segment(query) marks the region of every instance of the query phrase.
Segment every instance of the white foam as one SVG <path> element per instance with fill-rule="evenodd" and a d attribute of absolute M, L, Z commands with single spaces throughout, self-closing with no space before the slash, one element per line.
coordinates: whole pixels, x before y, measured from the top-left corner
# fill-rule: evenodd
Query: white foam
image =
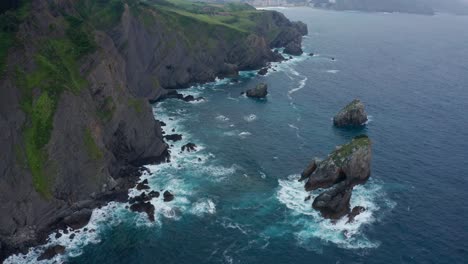
<path fill-rule="evenodd" d="M 368 114 L 368 119 L 367 120 L 364 124 L 366 125 L 373 121 L 373 116 L 369 115 Z"/>
<path fill-rule="evenodd" d="M 292 99 L 291 95 L 296 92 L 299 91 L 304 88 L 308 79 L 309 78 L 306 77 L 302 78 L 299 82 L 299 86 L 288 91 L 288 95 L 289 99 Z"/>
<path fill-rule="evenodd" d="M 223 115 L 218 115 L 217 117 L 216 115 L 216 120 L 217 120 L 221 121 L 226 122 L 230 120 L 229 118 Z"/>
<path fill-rule="evenodd" d="M 339 72 L 339 70 L 327 70 L 326 72 L 328 73 L 335 74 Z"/>
<path fill-rule="evenodd" d="M 324 241 L 333 243 L 340 247 L 347 248 L 373 248 L 379 246 L 379 242 L 371 241 L 361 232 L 362 226 L 373 223 L 375 220 L 374 213 L 380 209 L 377 205 L 375 201 L 379 195 L 383 195 L 379 185 L 369 182 L 364 185 L 355 186 L 351 200 L 351 207 L 358 206 L 363 206 L 367 210 L 358 215 L 352 223 L 347 223 L 348 219 L 344 217 L 335 223 L 322 217 L 319 213 L 310 206 L 312 202 L 320 193 L 318 190 L 310 193 L 306 192 L 302 182 L 298 182 L 299 175 L 290 175 L 287 180 L 279 180 L 279 187 L 276 196 L 279 201 L 292 211 L 289 213 L 296 219 L 291 222 L 291 226 L 300 227 L 300 231 L 293 233 L 301 246 L 308 247 L 313 239 L 319 239 Z M 304 199 L 311 194 L 311 199 L 305 203 Z"/>
<path fill-rule="evenodd" d="M 215 214 L 216 212 L 216 206 L 212 200 L 208 199 L 200 199 L 195 203 L 193 204 L 191 209 L 190 212 L 198 216 L 202 216 L 206 214 Z"/>
<path fill-rule="evenodd" d="M 245 131 L 240 133 L 239 132 L 239 136 L 242 138 L 244 138 L 253 135 L 249 132 Z"/>
<path fill-rule="evenodd" d="M 251 122 L 256 120 L 257 118 L 258 117 L 254 114 L 251 114 L 247 116 L 244 116 L 244 120 L 248 122 Z"/>

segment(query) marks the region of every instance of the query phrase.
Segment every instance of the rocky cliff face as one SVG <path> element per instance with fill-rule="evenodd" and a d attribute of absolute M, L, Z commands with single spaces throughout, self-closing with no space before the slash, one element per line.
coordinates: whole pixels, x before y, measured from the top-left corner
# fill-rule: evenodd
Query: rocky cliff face
<path fill-rule="evenodd" d="M 292 41 L 298 42 L 306 29 L 303 24 L 292 23 L 279 13 L 250 11 L 249 28 L 240 28 L 234 24 L 204 22 L 195 15 L 183 15 L 177 12 L 177 8 L 163 1 L 153 5 L 134 0 L 80 1 L 67 0 L 51 1 L 33 0 L 17 14 L 14 32 L 2 32 L 0 47 L 9 47 L 0 79 L 0 149 L 0 261 L 10 254 L 41 242 L 51 230 L 67 225 L 80 226 L 86 222 L 93 208 L 113 199 L 126 201 L 127 189 L 135 185 L 141 165 L 166 161 L 167 146 L 163 139 L 159 122 L 154 119 L 148 99 L 154 100 L 167 93 L 166 88 L 185 87 L 192 83 L 212 80 L 216 76 L 236 75 L 238 70 L 259 68 L 269 61 L 282 59 L 270 49 L 283 46 Z"/>
<path fill-rule="evenodd" d="M 349 202 L 351 197 L 353 187 L 358 184 L 364 183 L 370 176 L 371 155 L 371 143 L 368 137 L 363 135 L 355 138 L 349 143 L 339 147 L 333 152 L 323 161 L 312 161 L 302 173 L 301 180 L 306 180 L 305 187 L 306 191 L 310 191 L 322 188 L 327 189 L 314 199 L 313 207 L 321 212 L 324 217 L 328 218 L 337 219 L 349 213 L 350 211 L 350 206 Z"/>

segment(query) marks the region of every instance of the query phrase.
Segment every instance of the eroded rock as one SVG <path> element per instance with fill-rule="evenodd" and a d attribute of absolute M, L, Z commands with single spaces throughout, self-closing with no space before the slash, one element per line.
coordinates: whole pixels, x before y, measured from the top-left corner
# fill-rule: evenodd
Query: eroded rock
<path fill-rule="evenodd" d="M 364 125 L 367 120 L 368 120 L 364 105 L 359 99 L 355 99 L 350 103 L 342 109 L 334 116 L 333 121 L 334 125 L 338 127 L 360 126 Z"/>
<path fill-rule="evenodd" d="M 264 98 L 267 96 L 268 92 L 267 90 L 268 88 L 267 84 L 263 83 L 260 83 L 254 88 L 247 90 L 246 93 L 247 97 L 258 98 Z"/>

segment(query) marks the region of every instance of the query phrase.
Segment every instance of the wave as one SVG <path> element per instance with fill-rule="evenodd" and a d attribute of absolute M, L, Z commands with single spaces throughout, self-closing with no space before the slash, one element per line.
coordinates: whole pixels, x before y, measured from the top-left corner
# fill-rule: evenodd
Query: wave
<path fill-rule="evenodd" d="M 216 120 L 217 120 L 221 121 L 226 122 L 230 120 L 229 118 L 223 115 L 218 115 L 217 117 L 216 115 Z"/>
<path fill-rule="evenodd" d="M 277 200 L 288 208 L 291 216 L 293 220 L 288 228 L 300 228 L 293 233 L 299 245 L 308 248 L 314 248 L 313 240 L 319 240 L 333 243 L 340 247 L 349 249 L 366 248 L 373 248 L 378 247 L 380 243 L 377 241 L 370 241 L 361 231 L 363 226 L 368 225 L 376 221 L 374 216 L 375 212 L 381 209 L 376 200 L 386 199 L 382 190 L 382 187 L 371 180 L 365 185 L 355 186 L 351 200 L 351 207 L 358 206 L 366 207 L 366 211 L 358 215 L 352 223 L 347 223 L 348 218 L 344 217 L 336 222 L 322 218 L 318 212 L 311 207 L 311 201 L 320 194 L 316 191 L 309 193 L 304 190 L 303 183 L 297 181 L 300 175 L 290 175 L 287 180 L 279 180 L 279 188 L 276 194 Z M 311 199 L 307 202 L 304 202 L 305 197 L 311 195 Z"/>
<path fill-rule="evenodd" d="M 215 214 L 216 212 L 216 206 L 212 200 L 208 199 L 200 199 L 195 203 L 194 203 L 190 211 L 193 214 L 198 216 L 202 216 L 206 214 Z"/>
<path fill-rule="evenodd" d="M 335 74 L 339 72 L 339 70 L 326 70 L 327 73 Z"/>
<path fill-rule="evenodd" d="M 291 99 L 292 99 L 292 96 L 291 95 L 296 92 L 304 88 L 308 79 L 309 78 L 305 77 L 303 79 L 299 81 L 299 86 L 288 91 L 288 98 Z"/>
<path fill-rule="evenodd" d="M 246 131 L 239 133 L 239 136 L 242 138 L 249 137 L 247 136 L 253 135 L 249 132 Z"/>

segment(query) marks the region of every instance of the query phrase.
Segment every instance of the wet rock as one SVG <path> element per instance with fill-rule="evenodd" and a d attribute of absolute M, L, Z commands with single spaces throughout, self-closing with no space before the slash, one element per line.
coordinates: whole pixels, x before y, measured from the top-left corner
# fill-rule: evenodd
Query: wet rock
<path fill-rule="evenodd" d="M 74 233 L 72 233 L 69 237 L 70 240 L 73 240 L 75 238 L 76 234 Z"/>
<path fill-rule="evenodd" d="M 190 152 L 192 151 L 196 151 L 197 147 L 194 143 L 188 143 L 186 144 L 181 147 L 181 151 L 186 151 Z"/>
<path fill-rule="evenodd" d="M 149 202 L 144 202 L 140 203 L 136 203 L 131 205 L 130 208 L 131 211 L 138 212 L 142 213 L 143 212 L 147 214 L 150 221 L 153 222 L 155 221 L 154 214 L 155 209 L 153 205 Z"/>
<path fill-rule="evenodd" d="M 168 191 L 166 191 L 163 193 L 164 201 L 165 202 L 169 202 L 173 200 L 174 199 L 174 195 Z"/>
<path fill-rule="evenodd" d="M 334 151 L 324 160 L 317 163 L 317 167 L 308 178 L 305 187 L 308 192 L 319 188 L 328 188 L 339 182 L 344 181 L 351 186 L 365 182 L 370 177 L 371 155 L 371 141 L 367 136 L 362 135 L 354 138 L 350 143 L 340 146 Z"/>
<path fill-rule="evenodd" d="M 146 190 L 151 188 L 148 185 L 148 181 L 146 178 L 145 180 L 137 184 L 136 189 L 139 190 Z"/>
<path fill-rule="evenodd" d="M 368 120 L 364 105 L 359 99 L 355 99 L 350 103 L 342 109 L 334 116 L 333 121 L 334 125 L 338 127 L 360 126 L 364 125 L 367 120 Z"/>
<path fill-rule="evenodd" d="M 340 182 L 322 193 L 314 200 L 312 206 L 314 209 L 319 211 L 324 218 L 334 219 L 338 219 L 350 212 L 350 200 L 352 193 L 352 187 L 350 187 L 344 182 Z"/>
<path fill-rule="evenodd" d="M 182 135 L 180 134 L 168 134 L 170 135 L 166 135 L 163 137 L 167 140 L 174 141 L 174 142 L 182 140 Z"/>
<path fill-rule="evenodd" d="M 64 218 L 63 223 L 73 229 L 79 229 L 87 225 L 90 219 L 92 214 L 92 210 L 90 209 L 82 209 Z"/>
<path fill-rule="evenodd" d="M 60 238 L 62 235 L 62 233 L 58 232 L 57 232 L 55 236 L 56 239 Z"/>
<path fill-rule="evenodd" d="M 313 57 L 314 55 L 314 53 L 309 53 L 309 56 Z"/>
<path fill-rule="evenodd" d="M 49 260 L 60 254 L 64 254 L 65 250 L 65 247 L 61 245 L 57 245 L 47 248 L 37 259 L 37 261 L 48 260 Z"/>
<path fill-rule="evenodd" d="M 311 199 L 311 195 L 310 195 L 306 197 L 305 196 L 304 202 L 309 201 Z"/>
<path fill-rule="evenodd" d="M 257 73 L 258 75 L 262 75 L 263 76 L 267 74 L 268 72 L 268 68 L 265 67 L 265 68 L 260 69 Z"/>
<path fill-rule="evenodd" d="M 159 121 L 161 127 L 167 126 L 166 125 L 166 123 L 162 121 Z"/>
<path fill-rule="evenodd" d="M 198 161 L 201 162 L 203 160 L 200 158 L 198 158 Z"/>
<path fill-rule="evenodd" d="M 348 215 L 348 219 L 347 223 L 352 223 L 354 220 L 356 216 L 360 214 L 366 210 L 364 207 L 360 206 L 355 206 Z"/>
<path fill-rule="evenodd" d="M 316 169 L 317 167 L 316 161 L 314 159 L 312 162 L 311 161 L 304 171 L 301 174 L 299 181 L 301 181 L 308 178 Z"/>
<path fill-rule="evenodd" d="M 148 195 L 149 197 L 153 198 L 157 198 L 161 195 L 160 194 L 158 191 L 151 191 Z"/>
<path fill-rule="evenodd" d="M 133 197 L 129 199 L 129 203 L 133 204 L 134 203 L 144 202 L 148 201 L 152 199 L 152 197 L 151 197 L 144 192 L 141 195 Z"/>
<path fill-rule="evenodd" d="M 268 93 L 267 88 L 268 88 L 267 84 L 263 83 L 259 83 L 255 88 L 247 90 L 246 94 L 248 97 L 255 98 L 264 98 L 266 97 Z"/>

